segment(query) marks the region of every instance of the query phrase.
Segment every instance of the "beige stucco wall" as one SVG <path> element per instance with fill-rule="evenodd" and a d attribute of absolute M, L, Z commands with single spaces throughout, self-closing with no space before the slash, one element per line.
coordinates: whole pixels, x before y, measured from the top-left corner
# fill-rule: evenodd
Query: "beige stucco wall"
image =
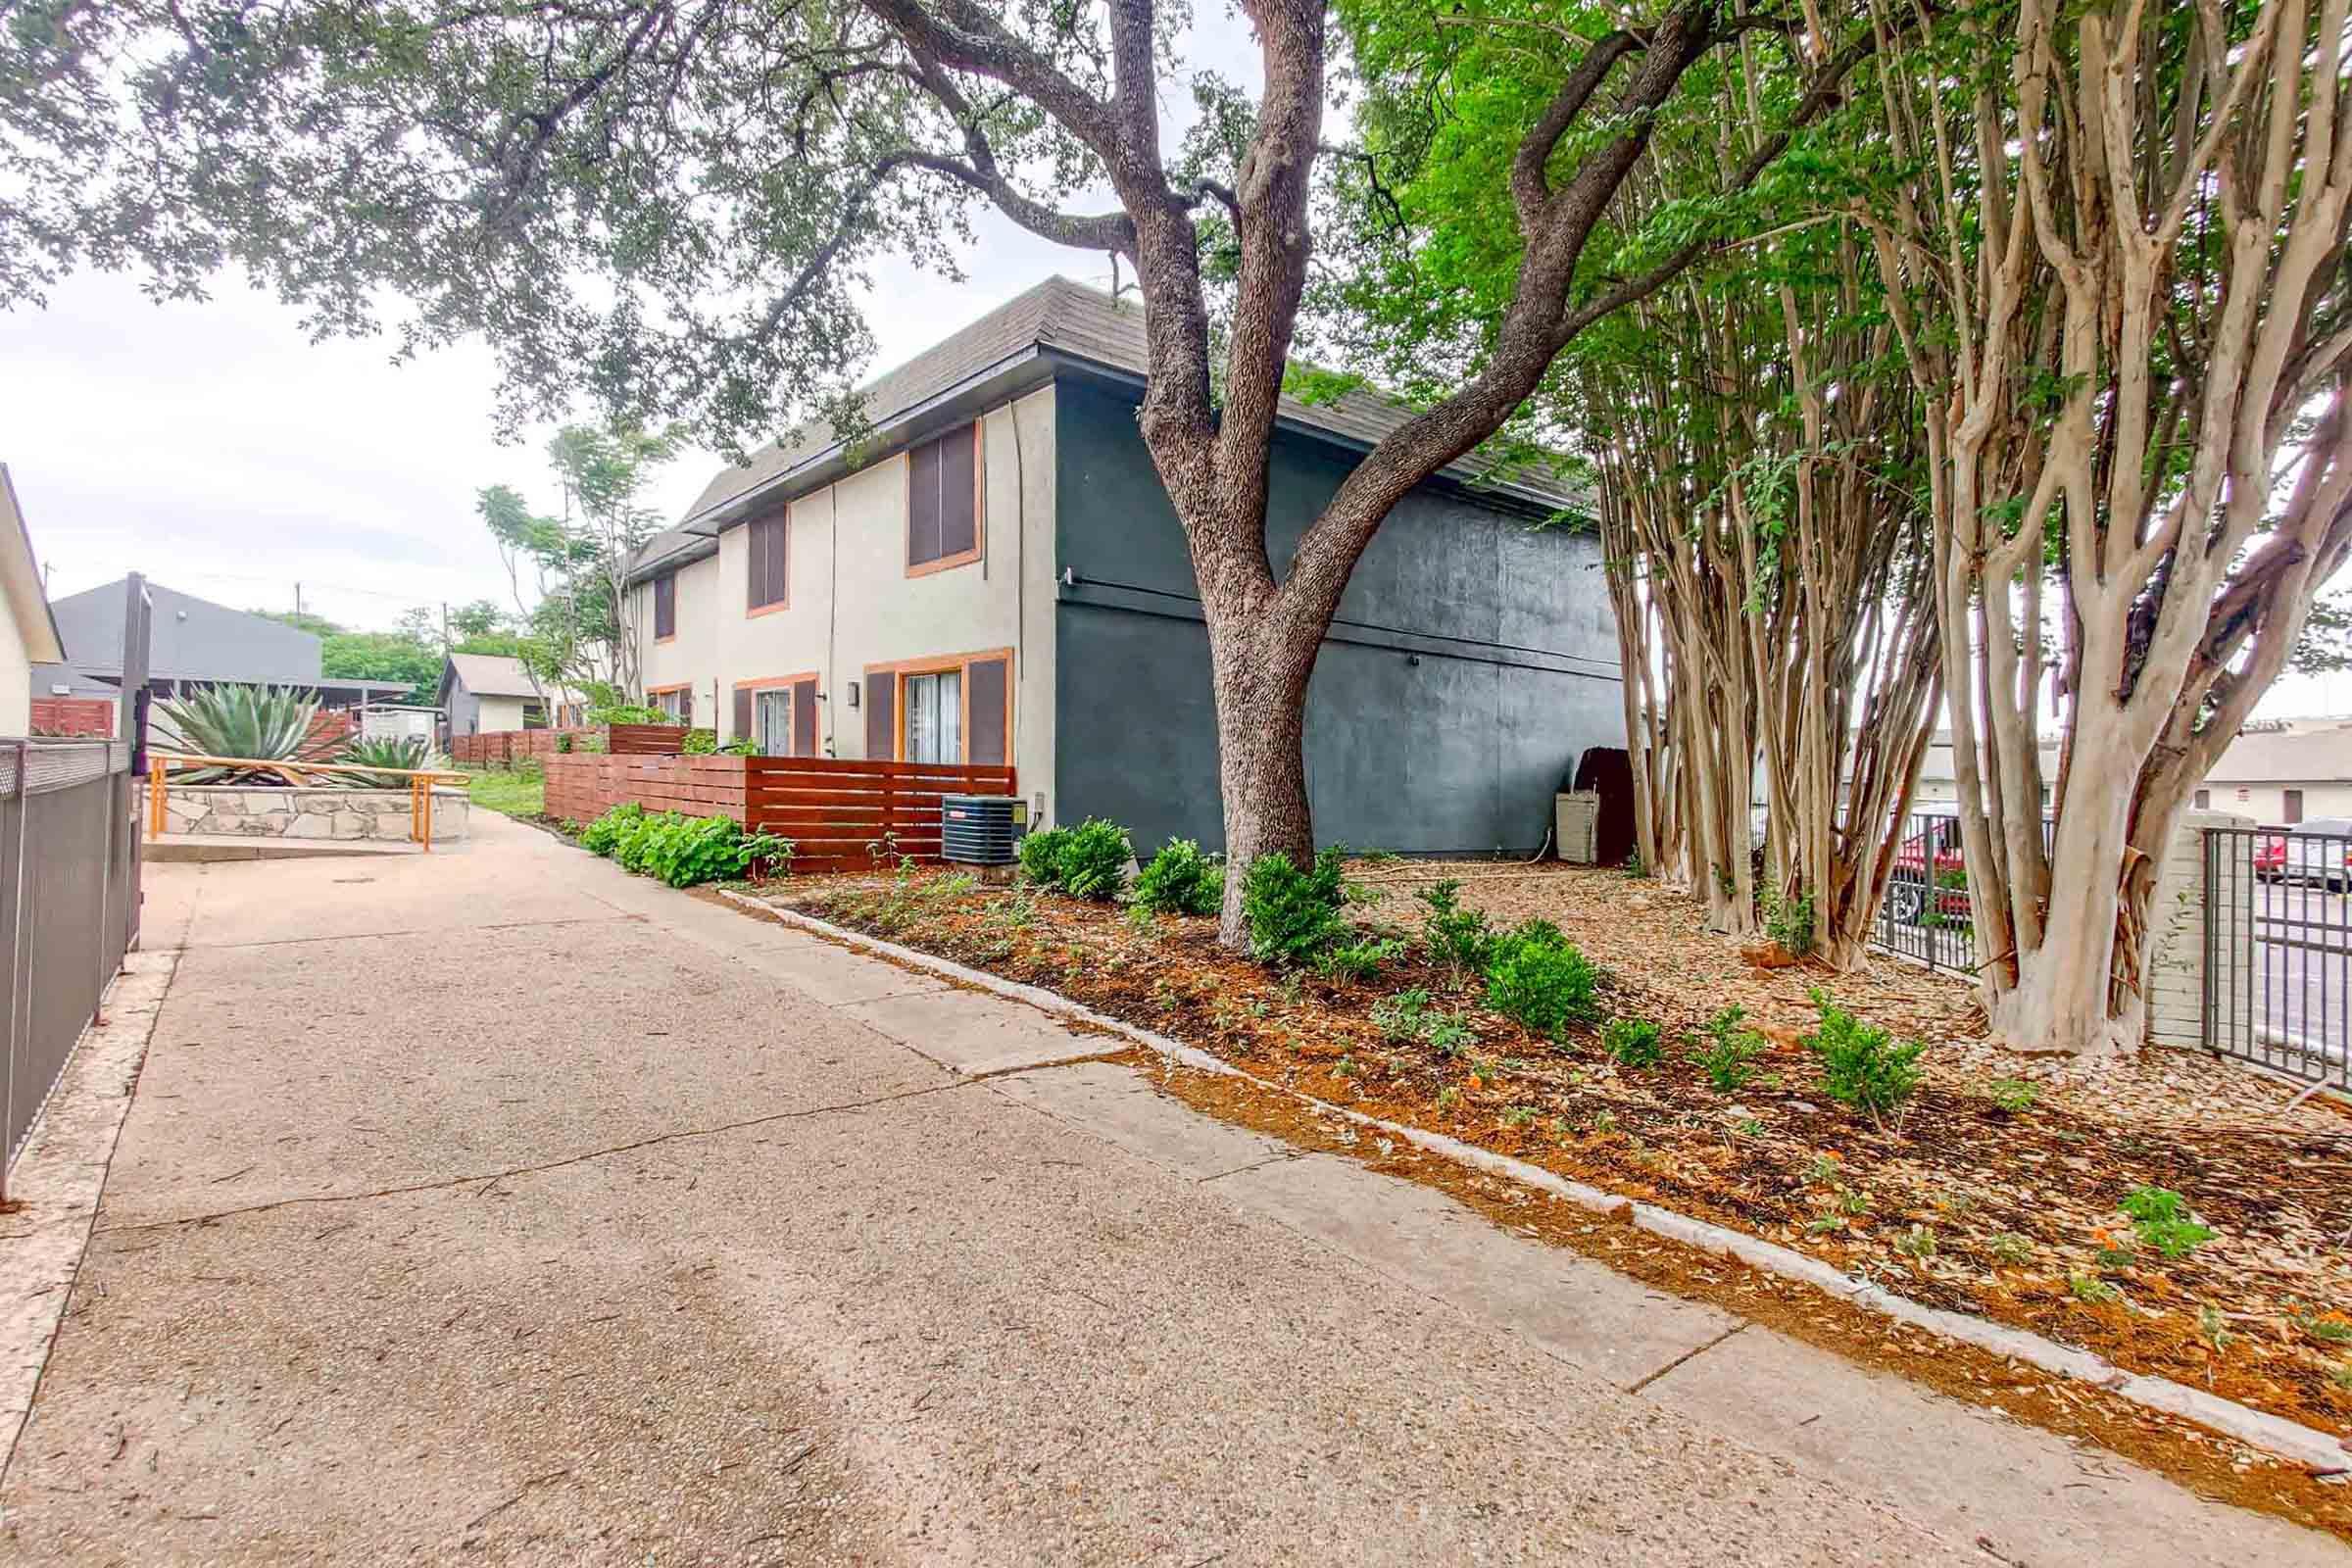
<path fill-rule="evenodd" d="M 724 530 L 716 558 L 689 564 L 678 572 L 677 637 L 664 645 L 651 641 L 651 584 L 632 590 L 648 690 L 688 680 L 696 684 L 696 718 L 734 740 L 732 690 L 737 683 L 817 675 L 820 753 L 858 758 L 865 754 L 864 710 L 850 707 L 849 693 L 870 666 L 1013 649 L 1013 759 L 1028 796 L 1049 792 L 1053 776 L 1054 392 L 1048 387 L 982 415 L 981 554 L 974 562 L 915 577 L 906 572 L 907 461 L 903 451 L 790 504 L 786 608 L 755 613 L 746 609 L 749 542 L 743 526 Z"/>
<path fill-rule="evenodd" d="M 2311 781 L 2300 783 L 2233 783 L 2209 781 L 2201 787 L 2209 791 L 2209 809 L 2244 815 L 2265 826 L 2285 822 L 2284 793 L 2289 789 L 2301 789 L 2303 797 L 2302 818 L 2352 817 L 2352 781 Z"/>
<path fill-rule="evenodd" d="M 30 665 L 22 629 L 6 594 L 0 594 L 0 736 L 22 737 L 28 733 L 30 725 Z"/>
<path fill-rule="evenodd" d="M 492 696 L 478 697 L 478 732 L 486 733 L 523 729 L 523 710 L 529 699 L 517 696 Z"/>

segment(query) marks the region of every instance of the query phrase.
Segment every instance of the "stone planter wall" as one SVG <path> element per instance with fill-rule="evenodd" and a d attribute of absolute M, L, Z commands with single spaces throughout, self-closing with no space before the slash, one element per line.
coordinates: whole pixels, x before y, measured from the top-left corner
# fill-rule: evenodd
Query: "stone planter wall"
<path fill-rule="evenodd" d="M 412 831 L 410 792 L 406 789 L 268 788 L 219 785 L 169 785 L 166 790 L 167 835 L 228 835 L 306 839 L 409 841 Z M 467 836 L 469 805 L 466 792 L 441 786 L 433 791 L 431 826 L 435 843 L 462 839 Z"/>

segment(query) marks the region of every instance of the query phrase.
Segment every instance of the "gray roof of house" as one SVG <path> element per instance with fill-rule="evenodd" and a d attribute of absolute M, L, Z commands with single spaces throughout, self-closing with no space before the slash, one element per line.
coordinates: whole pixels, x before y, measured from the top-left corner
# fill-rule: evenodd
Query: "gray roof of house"
<path fill-rule="evenodd" d="M 314 687 L 321 682 L 320 638 L 296 627 L 181 593 L 151 581 L 146 585 L 152 605 L 149 667 L 152 678 L 227 681 Z M 85 674 L 121 676 L 127 579 L 120 580 L 55 601 L 51 607 L 71 664 Z"/>
<path fill-rule="evenodd" d="M 2285 731 L 2241 732 L 2223 753 L 2207 775 L 2207 781 L 2224 784 L 2277 782 L 2285 783 L 2352 780 L 2352 720 Z"/>
<path fill-rule="evenodd" d="M 881 434 L 976 380 L 1038 356 L 1138 381 L 1148 376 L 1148 358 L 1143 306 L 1054 275 L 859 389 L 862 418 Z M 716 530 L 738 519 L 728 509 L 758 493 L 781 501 L 837 478 L 829 463 L 842 445 L 829 421 L 813 420 L 713 476 L 677 527 L 657 535 L 640 550 L 632 572 L 685 563 L 711 551 Z M 1366 451 L 1411 416 L 1414 409 L 1378 391 L 1359 387 L 1315 404 L 1285 396 L 1277 417 L 1290 427 Z M 1552 473 L 1518 465 L 1505 471 L 1474 455 L 1441 469 L 1444 476 L 1464 484 L 1487 485 L 1536 505 L 1591 511 L 1593 498 Z"/>
<path fill-rule="evenodd" d="M 448 656 L 442 686 L 446 691 L 452 674 L 471 695 L 533 697 L 539 695 L 522 661 L 516 657 L 453 653 Z"/>

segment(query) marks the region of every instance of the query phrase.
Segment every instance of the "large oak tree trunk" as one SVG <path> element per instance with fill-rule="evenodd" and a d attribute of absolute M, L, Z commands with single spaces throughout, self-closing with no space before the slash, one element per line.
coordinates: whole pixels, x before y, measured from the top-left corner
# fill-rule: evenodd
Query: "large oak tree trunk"
<path fill-rule="evenodd" d="M 1241 903 L 1247 867 L 1261 855 L 1280 852 L 1303 868 L 1315 850 L 1306 783 L 1303 742 L 1306 696 L 1313 663 L 1312 651 L 1302 660 L 1296 651 L 1272 645 L 1266 624 L 1211 610 L 1209 619 L 1221 793 L 1228 872 L 1220 924 L 1220 940 L 1237 949 L 1247 942 Z"/>

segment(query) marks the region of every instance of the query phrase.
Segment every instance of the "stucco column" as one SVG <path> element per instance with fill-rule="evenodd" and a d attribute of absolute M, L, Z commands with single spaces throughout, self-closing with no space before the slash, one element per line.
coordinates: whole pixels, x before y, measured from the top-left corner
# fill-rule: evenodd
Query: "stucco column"
<path fill-rule="evenodd" d="M 2181 812 L 2159 868 L 2151 918 L 2154 934 L 2148 977 L 2147 1038 L 2153 1044 L 2192 1048 L 2202 1045 L 2206 980 L 2209 966 L 2222 977 L 2249 975 L 2253 961 L 2251 890 L 2256 886 L 2251 857 L 2256 840 L 2250 836 L 2222 839 L 2215 855 L 2215 888 L 2208 889 L 2204 832 L 2210 828 L 2253 828 L 2254 819 L 2227 812 L 2189 809 Z M 2212 899 L 2209 950 L 2207 904 Z"/>

